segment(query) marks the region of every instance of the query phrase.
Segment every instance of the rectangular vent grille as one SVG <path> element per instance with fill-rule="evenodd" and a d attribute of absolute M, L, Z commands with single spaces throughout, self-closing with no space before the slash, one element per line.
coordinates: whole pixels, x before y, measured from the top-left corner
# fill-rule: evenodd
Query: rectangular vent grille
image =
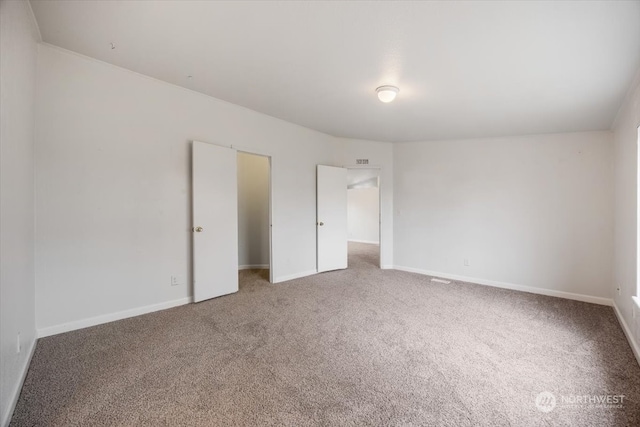
<path fill-rule="evenodd" d="M 369 159 L 356 159 L 356 164 L 359 165 L 368 165 L 369 163 Z"/>

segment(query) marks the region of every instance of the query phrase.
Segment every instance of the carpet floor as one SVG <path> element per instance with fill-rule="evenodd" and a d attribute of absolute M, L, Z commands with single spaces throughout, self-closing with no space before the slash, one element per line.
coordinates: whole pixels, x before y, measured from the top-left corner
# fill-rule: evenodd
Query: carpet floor
<path fill-rule="evenodd" d="M 350 243 L 349 269 L 271 285 L 264 270 L 241 271 L 240 292 L 229 296 L 84 329 L 39 340 L 12 422 L 12 426 L 133 425 L 163 426 L 376 425 L 465 426 L 640 426 L 640 369 L 610 307 L 459 282 L 444 284 L 431 282 L 429 277 L 377 268 L 377 246 Z"/>

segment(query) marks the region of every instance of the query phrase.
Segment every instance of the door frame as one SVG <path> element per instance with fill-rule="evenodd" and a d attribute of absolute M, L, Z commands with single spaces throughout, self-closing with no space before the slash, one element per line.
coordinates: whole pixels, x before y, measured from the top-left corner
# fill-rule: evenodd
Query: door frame
<path fill-rule="evenodd" d="M 268 198 L 268 205 L 269 239 L 269 282 L 273 284 L 273 241 L 272 237 L 273 225 L 273 204 L 272 200 L 273 192 L 272 186 L 273 180 L 273 174 L 272 155 L 261 153 L 250 150 L 236 148 L 236 152 L 241 152 L 246 154 L 258 156 L 267 158 L 269 163 Z"/>
<path fill-rule="evenodd" d="M 383 237 L 382 236 L 382 194 L 382 175 L 383 167 L 374 165 L 345 165 L 341 166 L 349 170 L 378 170 L 378 194 L 379 222 L 378 226 L 379 230 L 379 260 L 378 264 L 380 269 L 383 269 L 382 260 Z"/>

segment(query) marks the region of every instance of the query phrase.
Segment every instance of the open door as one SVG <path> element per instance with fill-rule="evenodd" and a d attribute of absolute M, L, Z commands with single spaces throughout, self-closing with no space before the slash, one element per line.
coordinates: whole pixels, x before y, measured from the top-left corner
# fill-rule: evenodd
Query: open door
<path fill-rule="evenodd" d="M 347 268 L 348 250 L 347 193 L 347 169 L 336 167 L 317 165 L 317 268 L 319 273 L 327 271 Z"/>
<path fill-rule="evenodd" d="M 235 149 L 194 141 L 192 149 L 193 229 L 193 251 L 194 303 L 238 291 L 238 229 L 237 198 L 237 155 Z"/>

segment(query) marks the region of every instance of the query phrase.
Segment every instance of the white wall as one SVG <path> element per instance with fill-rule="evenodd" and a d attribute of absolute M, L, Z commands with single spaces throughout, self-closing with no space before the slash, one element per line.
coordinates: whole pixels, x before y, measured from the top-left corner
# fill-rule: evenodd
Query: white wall
<path fill-rule="evenodd" d="M 638 126 L 640 126 L 640 72 L 639 72 L 617 117 L 613 128 L 614 132 L 615 152 L 615 250 L 614 281 L 611 286 L 616 307 L 629 331 L 631 336 L 635 336 L 635 347 L 636 355 L 640 362 L 640 315 L 634 322 L 632 296 L 638 296 L 637 253 L 638 244 L 637 239 L 638 207 Z M 620 286 L 620 294 L 615 290 Z"/>
<path fill-rule="evenodd" d="M 37 243 L 37 328 L 45 335 L 183 302 L 190 296 L 191 267 L 190 140 L 232 145 L 244 150 L 272 156 L 273 206 L 273 272 L 275 282 L 316 272 L 316 163 L 335 164 L 337 143 L 332 137 L 231 104 L 47 45 L 41 45 L 39 51 L 38 104 L 36 136 L 36 212 L 38 228 Z M 180 286 L 169 286 L 172 274 L 181 278 Z"/>
<path fill-rule="evenodd" d="M 239 152 L 238 157 L 238 245 L 239 256 L 239 268 L 268 268 L 269 261 L 269 157 L 260 156 Z"/>
<path fill-rule="evenodd" d="M 369 187 L 365 188 L 360 188 L 348 189 L 348 237 L 350 241 L 354 241 L 370 243 L 379 243 L 379 192 L 377 187 Z"/>
<path fill-rule="evenodd" d="M 338 165 L 349 168 L 356 167 L 356 159 L 369 158 L 369 164 L 367 168 L 380 168 L 380 186 L 379 190 L 380 204 L 380 256 L 382 268 L 392 268 L 394 263 L 394 174 L 393 143 L 371 141 L 343 138 L 338 138 L 340 149 L 337 159 Z"/>
<path fill-rule="evenodd" d="M 34 132 L 37 44 L 40 37 L 28 2 L 2 0 L 0 4 L 0 195 L 0 339 L 1 346 L 0 389 L 0 425 L 6 425 L 15 405 L 36 339 L 35 316 L 34 225 Z M 17 353 L 19 332 L 21 351 Z"/>
<path fill-rule="evenodd" d="M 394 148 L 395 189 L 394 194 L 395 218 L 394 222 L 395 260 L 396 266 L 496 285 L 533 288 L 543 293 L 568 296 L 606 303 L 611 296 L 613 233 L 613 143 L 610 131 L 485 139 L 396 144 Z M 466 258 L 470 266 L 463 265 Z"/>

